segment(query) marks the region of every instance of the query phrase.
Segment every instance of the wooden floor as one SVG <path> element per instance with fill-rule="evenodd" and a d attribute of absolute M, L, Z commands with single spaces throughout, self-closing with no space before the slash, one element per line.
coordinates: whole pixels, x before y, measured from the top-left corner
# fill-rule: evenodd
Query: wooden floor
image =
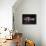
<path fill-rule="evenodd" d="M 11 40 L 5 40 L 7 41 L 1 44 L 3 45 L 0 45 L 1 46 L 16 46 L 15 43 L 15 39 Z"/>

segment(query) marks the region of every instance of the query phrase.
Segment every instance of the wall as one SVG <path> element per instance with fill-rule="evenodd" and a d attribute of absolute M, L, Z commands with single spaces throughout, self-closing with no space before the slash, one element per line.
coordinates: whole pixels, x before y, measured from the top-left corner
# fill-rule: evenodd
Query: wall
<path fill-rule="evenodd" d="M 42 46 L 46 46 L 46 0 L 42 0 L 41 3 L 41 37 L 42 39 L 41 38 L 42 42 Z"/>
<path fill-rule="evenodd" d="M 39 0 L 24 0 L 20 3 L 21 4 L 16 7 L 16 5 L 14 5 L 13 10 L 15 22 L 14 21 L 15 27 L 16 30 L 17 28 L 18 32 L 22 32 L 23 33 L 23 37 L 26 38 L 31 39 L 35 41 L 36 46 L 41 46 L 41 1 Z M 22 22 L 22 14 L 37 14 L 37 24 L 35 25 L 23 25 Z"/>
<path fill-rule="evenodd" d="M 10 29 L 12 29 L 12 8 L 13 4 L 17 1 L 15 0 L 0 0 L 0 27 L 6 27 Z"/>

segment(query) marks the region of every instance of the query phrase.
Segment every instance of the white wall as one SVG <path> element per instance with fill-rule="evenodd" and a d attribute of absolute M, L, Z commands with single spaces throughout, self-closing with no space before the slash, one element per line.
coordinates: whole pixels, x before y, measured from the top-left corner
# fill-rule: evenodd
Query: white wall
<path fill-rule="evenodd" d="M 12 9 L 16 11 L 14 12 L 14 17 L 15 17 L 15 27 L 19 32 L 22 32 L 24 35 L 25 38 L 27 37 L 28 39 L 31 39 L 34 40 L 36 44 L 36 46 L 42 46 L 40 45 L 41 44 L 41 30 L 40 27 L 42 26 L 40 24 L 41 23 L 40 20 L 41 20 L 41 14 L 40 13 L 41 11 L 40 11 L 41 8 L 40 8 L 41 7 L 40 0 L 23 0 L 23 2 L 17 7 L 17 9 Z M 22 14 L 37 14 L 37 24 L 36 25 L 24 25 L 22 24 Z M 14 5 L 15 6 L 15 5 Z M 16 7 L 15 8 L 16 8 Z"/>
<path fill-rule="evenodd" d="M 17 0 L 0 0 L 0 27 L 6 27 L 10 29 L 12 28 L 12 7 L 16 1 Z"/>
<path fill-rule="evenodd" d="M 42 0 L 41 3 L 41 34 L 42 42 L 42 46 L 46 46 L 46 0 Z"/>
<path fill-rule="evenodd" d="M 13 7 L 13 13 L 14 13 L 14 16 L 15 18 L 14 19 L 15 19 L 15 22 L 14 23 L 15 23 L 15 29 L 17 29 L 19 32 L 22 32 L 24 35 L 25 38 L 27 37 L 28 39 L 31 39 L 35 41 L 36 46 L 41 46 L 42 43 L 42 46 L 46 46 L 46 44 L 45 45 L 46 41 L 45 41 L 46 39 L 45 38 L 46 38 L 45 34 L 46 35 L 46 33 L 45 33 L 46 31 L 45 31 L 46 29 L 45 29 L 45 23 L 44 22 L 46 22 L 46 21 L 44 21 L 45 20 L 45 16 L 46 15 L 45 12 L 46 10 L 45 9 L 46 9 L 46 6 L 45 5 L 46 3 L 45 3 L 46 1 L 45 0 L 23 0 L 23 2 L 21 2 L 19 6 L 16 7 L 16 5 L 14 5 L 14 7 Z M 37 14 L 37 24 L 36 25 L 24 25 L 22 24 L 22 14 Z M 43 38 L 44 35 L 44 38 Z M 45 14 L 45 15 L 44 15 Z M 43 15 L 44 15 L 44 16 Z M 44 31 L 43 30 L 44 30 Z M 44 39 L 44 40 L 43 39 Z"/>

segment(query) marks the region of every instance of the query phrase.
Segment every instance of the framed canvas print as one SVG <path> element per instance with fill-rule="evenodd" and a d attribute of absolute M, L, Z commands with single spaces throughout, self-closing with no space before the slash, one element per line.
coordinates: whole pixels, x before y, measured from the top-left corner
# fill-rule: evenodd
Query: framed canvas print
<path fill-rule="evenodd" d="M 36 14 L 22 14 L 22 24 L 36 24 Z"/>

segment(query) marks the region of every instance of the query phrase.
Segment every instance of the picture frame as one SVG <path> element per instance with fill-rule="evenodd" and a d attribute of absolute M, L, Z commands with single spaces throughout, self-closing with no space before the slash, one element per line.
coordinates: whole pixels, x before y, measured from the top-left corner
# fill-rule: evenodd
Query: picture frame
<path fill-rule="evenodd" d="M 36 14 L 22 14 L 22 24 L 36 24 Z"/>

